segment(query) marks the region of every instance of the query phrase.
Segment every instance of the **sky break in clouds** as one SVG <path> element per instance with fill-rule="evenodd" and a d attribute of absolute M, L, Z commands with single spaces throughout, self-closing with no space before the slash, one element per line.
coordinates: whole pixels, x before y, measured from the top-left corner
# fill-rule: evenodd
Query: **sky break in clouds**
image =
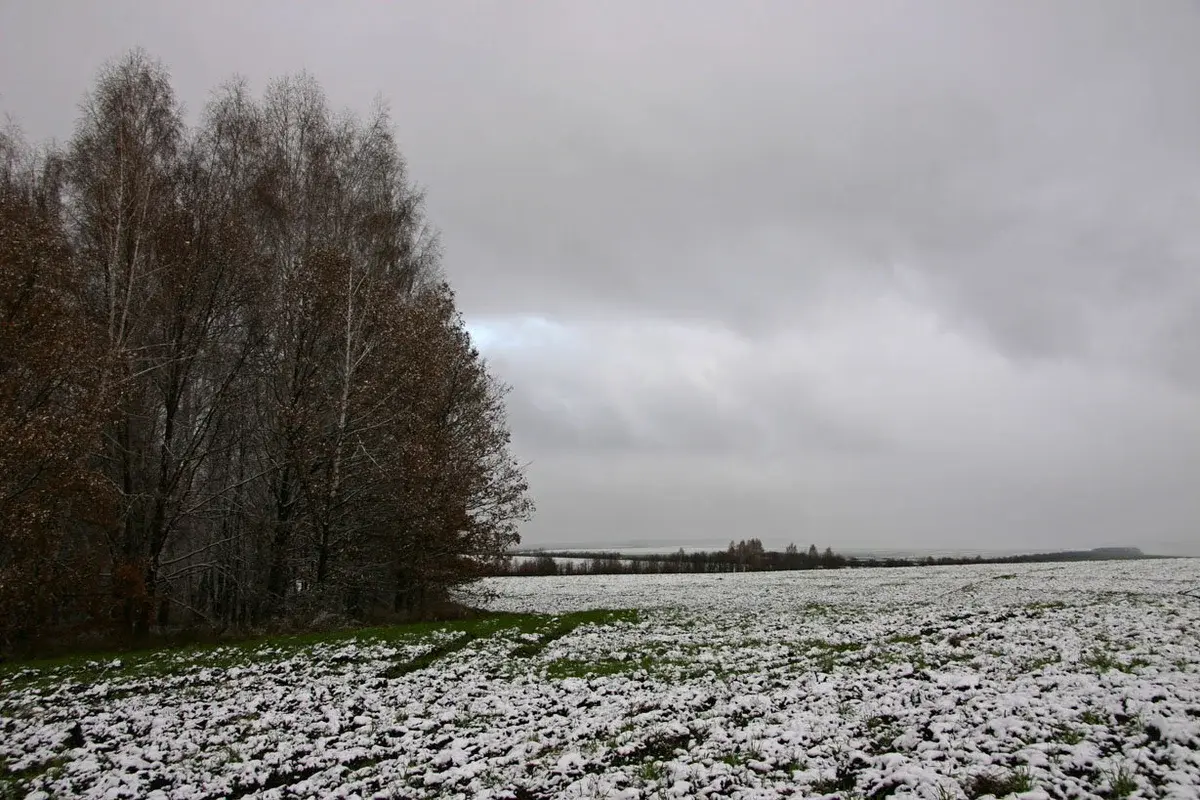
<path fill-rule="evenodd" d="M 1020 549 L 1131 544 L 1153 551 L 1200 554 L 1200 96 L 1200 8 L 1191 2 L 879 2 L 350 3 L 286 2 L 176 4 L 45 0 L 0 3 L 0 105 L 35 139 L 70 137 L 77 104 L 103 62 L 139 45 L 170 65 L 179 95 L 194 115 L 219 83 L 238 72 L 260 91 L 271 78 L 306 68 L 322 82 L 333 105 L 365 112 L 377 94 L 390 101 L 404 150 L 443 241 L 444 266 L 481 348 L 507 384 L 516 453 L 525 461 L 540 513 L 525 530 L 526 544 L 723 543 L 734 537 L 859 548 Z"/>

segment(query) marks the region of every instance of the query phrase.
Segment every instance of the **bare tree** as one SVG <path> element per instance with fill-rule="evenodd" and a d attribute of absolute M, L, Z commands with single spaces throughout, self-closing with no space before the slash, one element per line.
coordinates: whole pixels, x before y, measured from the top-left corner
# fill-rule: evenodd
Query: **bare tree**
<path fill-rule="evenodd" d="M 110 370 L 104 387 L 120 393 L 120 413 L 106 435 L 103 470 L 120 496 L 120 515 L 109 536 L 115 569 L 113 582 L 126 601 L 125 620 L 143 630 L 148 626 L 154 579 L 153 553 L 161 548 L 162 530 L 157 528 L 164 481 L 162 458 L 169 458 L 161 426 L 174 424 L 163 419 L 162 395 L 148 378 L 170 358 L 153 312 L 161 309 L 165 288 L 180 270 L 167 232 L 179 211 L 177 191 L 178 161 L 185 131 L 166 69 L 137 50 L 105 68 L 84 107 L 68 157 L 68 199 L 74 244 L 91 290 L 91 312 L 106 331 Z"/>

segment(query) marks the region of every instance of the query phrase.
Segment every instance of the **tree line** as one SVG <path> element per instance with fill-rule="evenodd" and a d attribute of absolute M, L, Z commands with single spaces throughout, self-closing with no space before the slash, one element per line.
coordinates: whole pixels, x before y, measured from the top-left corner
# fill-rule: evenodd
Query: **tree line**
<path fill-rule="evenodd" d="M 648 574 L 716 573 L 856 568 L 889 568 L 931 566 L 957 566 L 975 564 L 1012 564 L 1151 559 L 1164 557 L 1143 554 L 1138 548 L 1114 547 L 989 557 L 975 556 L 927 556 L 923 558 L 883 558 L 849 557 L 836 553 L 830 548 L 820 551 L 813 544 L 804 552 L 791 543 L 782 551 L 765 550 L 759 538 L 730 543 L 726 550 L 685 552 L 682 548 L 674 553 L 648 553 L 626 554 L 610 551 L 541 551 L 518 558 L 511 557 L 493 562 L 493 575 L 529 576 L 604 574 Z"/>
<path fill-rule="evenodd" d="M 221 86 L 190 128 L 163 65 L 137 50 L 103 68 L 81 108 L 74 134 L 64 147 L 28 145 L 12 127 L 0 134 L 0 647 L 42 632 L 102 625 L 139 635 L 169 624 L 241 627 L 323 614 L 421 614 L 453 588 L 482 574 L 518 539 L 517 525 L 533 511 L 521 470 L 510 454 L 501 386 L 474 348 L 439 268 L 439 249 L 381 103 L 365 118 L 332 112 L 317 82 L 306 74 L 277 80 L 258 98 L 238 79 Z"/>
<path fill-rule="evenodd" d="M 851 560 L 827 548 L 822 552 L 813 544 L 806 550 L 799 550 L 795 544 L 788 545 L 783 552 L 766 550 L 759 538 L 731 542 L 726 550 L 685 552 L 682 548 L 675 553 L 651 553 L 623 554 L 616 552 L 542 552 L 520 559 L 512 558 L 496 562 L 494 574 L 503 575 L 639 574 L 716 573 L 758 571 L 837 569 L 847 566 Z"/>

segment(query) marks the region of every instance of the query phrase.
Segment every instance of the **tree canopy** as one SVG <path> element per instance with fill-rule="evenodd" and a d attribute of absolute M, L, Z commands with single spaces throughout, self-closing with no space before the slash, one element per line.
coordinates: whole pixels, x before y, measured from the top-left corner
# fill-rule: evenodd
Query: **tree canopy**
<path fill-rule="evenodd" d="M 521 470 L 510 454 L 504 391 L 473 346 L 439 266 L 439 249 L 382 105 L 364 119 L 331 111 L 317 82 L 307 74 L 276 80 L 259 99 L 237 80 L 219 88 L 194 128 L 188 128 L 165 67 L 138 50 L 104 67 L 84 105 L 74 135 L 62 151 L 32 149 L 12 130 L 0 137 L 0 634 L 11 642 L 50 626 L 110 624 L 137 634 L 164 625 L 244 626 L 279 617 L 422 613 L 454 587 L 480 575 L 518 539 L 517 525 L 533 512 Z"/>

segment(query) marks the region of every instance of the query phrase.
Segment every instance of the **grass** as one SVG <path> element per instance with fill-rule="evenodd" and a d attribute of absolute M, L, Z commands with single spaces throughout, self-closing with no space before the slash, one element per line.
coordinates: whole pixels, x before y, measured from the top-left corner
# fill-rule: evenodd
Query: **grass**
<path fill-rule="evenodd" d="M 936 794 L 937 800 L 958 800 L 958 792 L 954 789 L 944 784 L 940 784 L 936 787 L 937 795 Z"/>
<path fill-rule="evenodd" d="M 1020 668 L 1020 672 L 1026 674 L 1036 672 L 1050 665 L 1061 663 L 1061 655 L 1057 652 L 1031 659 L 1022 664 Z"/>
<path fill-rule="evenodd" d="M 301 634 L 285 634 L 255 637 L 228 642 L 97 652 L 87 652 L 49 658 L 10 661 L 0 666 L 0 680 L 30 670 L 42 672 L 70 672 L 107 671 L 114 660 L 121 663 L 116 668 L 126 673 L 143 668 L 151 671 L 169 661 L 185 661 L 215 667 L 235 665 L 239 660 L 251 660 L 259 651 L 270 647 L 272 658 L 320 645 L 337 645 L 354 641 L 383 642 L 401 641 L 419 638 L 441 631 L 468 631 L 483 635 L 502 627 L 535 627 L 542 619 L 534 615 L 498 614 L 469 620 L 442 622 L 420 622 L 382 627 L 372 627 Z"/>
<path fill-rule="evenodd" d="M 692 731 L 682 734 L 664 732 L 651 735 L 635 746 L 630 753 L 623 755 L 615 755 L 610 762 L 616 766 L 628 766 L 638 764 L 642 770 L 653 769 L 661 776 L 662 763 L 674 757 L 679 749 L 687 749 L 692 742 L 702 739 L 701 735 Z"/>
<path fill-rule="evenodd" d="M 49 775 L 61 770 L 68 760 L 63 756 L 56 756 L 48 760 L 20 770 L 11 770 L 6 760 L 0 757 L 0 800 L 6 800 L 24 798 L 29 791 L 29 782 L 34 779 L 45 775 Z"/>
<path fill-rule="evenodd" d="M 1078 729 L 1065 725 L 1061 725 L 1056 728 L 1055 733 L 1057 741 L 1063 744 L 1072 746 L 1080 743 L 1086 738 L 1084 733 Z"/>
<path fill-rule="evenodd" d="M 851 792 L 856 786 L 858 777 L 857 772 L 847 763 L 839 764 L 833 777 L 819 780 L 813 783 L 812 787 L 813 791 L 819 794 L 830 794 L 836 792 Z"/>
<path fill-rule="evenodd" d="M 817 672 L 826 673 L 832 672 L 839 662 L 839 656 L 857 652 L 864 649 L 866 645 L 860 642 L 837 642 L 818 639 L 811 639 L 800 642 L 799 652 L 812 654 L 813 660 L 813 665 Z"/>
<path fill-rule="evenodd" d="M 437 646 L 409 661 L 398 663 L 384 671 L 381 677 L 393 679 L 430 666 L 440 658 L 458 651 L 464 648 L 477 638 L 475 634 L 468 632 L 461 632 L 459 636 L 447 643 Z"/>
<path fill-rule="evenodd" d="M 897 717 L 890 715 L 878 715 L 870 717 L 866 720 L 866 731 L 870 741 L 871 753 L 880 754 L 893 751 L 892 742 L 904 732 L 904 727 L 899 722 Z"/>
<path fill-rule="evenodd" d="M 1120 766 L 1108 774 L 1108 789 L 1106 796 L 1115 800 L 1128 797 L 1139 787 L 1133 771 L 1124 766 Z"/>
<path fill-rule="evenodd" d="M 822 650 L 828 653 L 844 653 L 855 652 L 863 649 L 865 645 L 859 642 L 834 642 L 817 639 L 803 641 L 801 646 L 809 650 L 814 649 Z"/>
<path fill-rule="evenodd" d="M 665 774 L 665 770 L 661 762 L 647 761 L 640 765 L 638 772 L 640 778 L 645 782 L 655 782 L 661 779 Z"/>
<path fill-rule="evenodd" d="M 1110 670 L 1115 670 L 1126 673 L 1131 674 L 1136 670 L 1149 665 L 1149 661 L 1140 657 L 1134 657 L 1128 661 L 1122 661 L 1107 650 L 1095 650 L 1080 662 L 1100 673 Z"/>
<path fill-rule="evenodd" d="M 1030 611 L 1040 611 L 1061 610 L 1068 607 L 1066 602 L 1055 600 L 1053 601 L 1040 601 L 1027 604 L 1025 608 Z"/>
<path fill-rule="evenodd" d="M 338 659 L 331 666 L 367 657 L 339 647 L 357 642 L 429 646 L 422 652 L 401 649 L 393 663 L 372 661 L 384 668 L 380 677 L 392 679 L 426 668 L 482 639 L 492 637 L 500 675 L 505 673 L 506 654 L 523 670 L 552 679 L 603 677 L 641 671 L 667 677 L 684 677 L 688 670 L 734 675 L 743 664 L 727 657 L 701 661 L 699 654 L 729 655 L 718 644 L 676 644 L 673 639 L 657 640 L 621 659 L 591 646 L 570 658 L 553 658 L 572 648 L 548 648 L 556 641 L 588 626 L 634 625 L 642 619 L 636 611 L 600 610 L 557 615 L 495 614 L 447 622 L 427 622 L 299 635 L 272 636 L 228 644 L 206 644 L 146 651 L 80 655 L 0 665 L 0 710 L 7 690 L 30 681 L 97 680 L 140 678 L 175 672 L 188 681 L 197 670 L 212 669 L 221 681 L 220 669 L 246 664 L 268 663 L 315 650 L 314 655 Z M 771 670 L 800 672 L 814 666 L 828 671 L 852 661 L 857 667 L 898 660 L 924 663 L 925 656 L 940 661 L 984 657 L 969 653 L 948 652 L 939 635 L 906 633 L 864 642 L 843 640 L 841 631 L 828 631 L 828 639 L 802 638 L 816 631 L 794 632 L 771 651 Z M 662 780 L 664 765 L 681 748 L 691 747 L 707 733 L 703 728 L 688 735 L 652 734 L 631 753 L 610 758 L 647 782 Z M 835 707 L 848 728 L 865 729 L 863 749 L 878 756 L 893 751 L 892 742 L 906 729 L 894 715 L 870 715 L 872 707 L 843 700 Z M 1074 746 L 1087 739 L 1102 740 L 1089 726 L 1121 726 L 1130 731 L 1140 730 L 1141 718 L 1086 709 L 1077 718 L 1055 727 L 1052 741 Z M 959 785 L 968 798 L 1003 797 L 1035 788 L 1028 768 L 979 773 Z M 65 764 L 61 757 L 14 773 L 0 760 L 0 800 L 24 796 L 30 783 Z M 1091 669 L 1131 672 L 1146 663 L 1107 639 L 1078 663 Z M 1125 766 L 1108 773 L 1091 774 L 1092 790 L 1107 798 L 1126 798 L 1138 789 L 1137 775 Z M 847 798 L 857 785 L 856 763 L 844 763 L 810 789 Z M 1017 668 L 1029 672 L 1060 661 L 1058 654 L 1048 648 Z M 750 760 L 763 760 L 752 746 L 719 758 L 731 766 L 745 767 Z M 605 743 L 612 750 L 636 728 L 631 722 Z M 232 762 L 255 756 L 227 746 L 226 754 Z M 803 760 L 777 766 L 786 775 L 804 766 Z M 744 724 L 755 717 L 748 711 L 745 719 L 730 717 L 731 724 Z M 754 646 L 773 644 L 769 638 L 751 640 Z M 151 685 L 134 691 L 157 691 Z M 471 726 L 488 724 L 482 717 Z"/>
<path fill-rule="evenodd" d="M 514 649 L 513 656 L 520 658 L 530 658 L 539 654 L 551 643 L 572 633 L 576 628 L 586 625 L 595 625 L 604 626 L 623 623 L 634 624 L 641 618 L 636 610 L 595 610 L 571 613 L 547 618 L 555 624 L 535 641 L 528 641 Z"/>
<path fill-rule="evenodd" d="M 889 644 L 919 644 L 924 638 L 919 634 L 906 634 L 894 636 L 885 641 Z"/>
<path fill-rule="evenodd" d="M 548 630 L 539 641 L 518 645 L 518 653 L 535 654 L 553 639 L 563 636 L 583 625 L 607 625 L 637 622 L 637 611 L 600 610 L 558 615 L 491 613 L 468 619 L 418 622 L 315 633 L 264 636 L 227 643 L 212 643 L 154 649 L 84 653 L 0 664 L 0 698 L 7 690 L 68 678 L 87 685 L 117 674 L 126 679 L 151 678 L 204 669 L 221 669 L 286 658 L 314 648 L 335 647 L 352 643 L 414 645 L 435 637 L 452 637 L 436 645 L 431 653 L 389 669 L 383 677 L 395 677 L 431 664 L 434 660 L 469 644 L 471 640 L 501 634 L 531 634 Z"/>
<path fill-rule="evenodd" d="M 584 661 L 562 658 L 554 660 L 546 666 L 546 677 L 553 679 L 602 677 L 628 673 L 640 670 L 651 671 L 659 662 L 650 656 L 622 660 L 614 659 L 604 659 L 596 661 Z"/>
<path fill-rule="evenodd" d="M 1013 794 L 1030 791 L 1034 788 L 1032 778 L 1027 768 L 1018 768 L 1006 773 L 992 772 L 985 772 L 975 776 L 966 782 L 964 789 L 968 797 L 972 800 L 990 795 L 1000 798 Z"/>
<path fill-rule="evenodd" d="M 1102 673 L 1114 668 L 1118 663 L 1110 652 L 1103 650 L 1096 650 L 1081 660 L 1082 665 L 1095 669 L 1098 673 Z"/>
<path fill-rule="evenodd" d="M 807 762 L 804 758 L 794 757 L 789 760 L 778 764 L 777 769 L 782 772 L 790 776 L 797 771 L 807 769 Z"/>
<path fill-rule="evenodd" d="M 1126 663 L 1121 663 L 1117 665 L 1117 670 L 1127 673 L 1132 673 L 1138 669 L 1149 666 L 1150 662 L 1147 660 L 1140 657 L 1135 657 Z"/>

